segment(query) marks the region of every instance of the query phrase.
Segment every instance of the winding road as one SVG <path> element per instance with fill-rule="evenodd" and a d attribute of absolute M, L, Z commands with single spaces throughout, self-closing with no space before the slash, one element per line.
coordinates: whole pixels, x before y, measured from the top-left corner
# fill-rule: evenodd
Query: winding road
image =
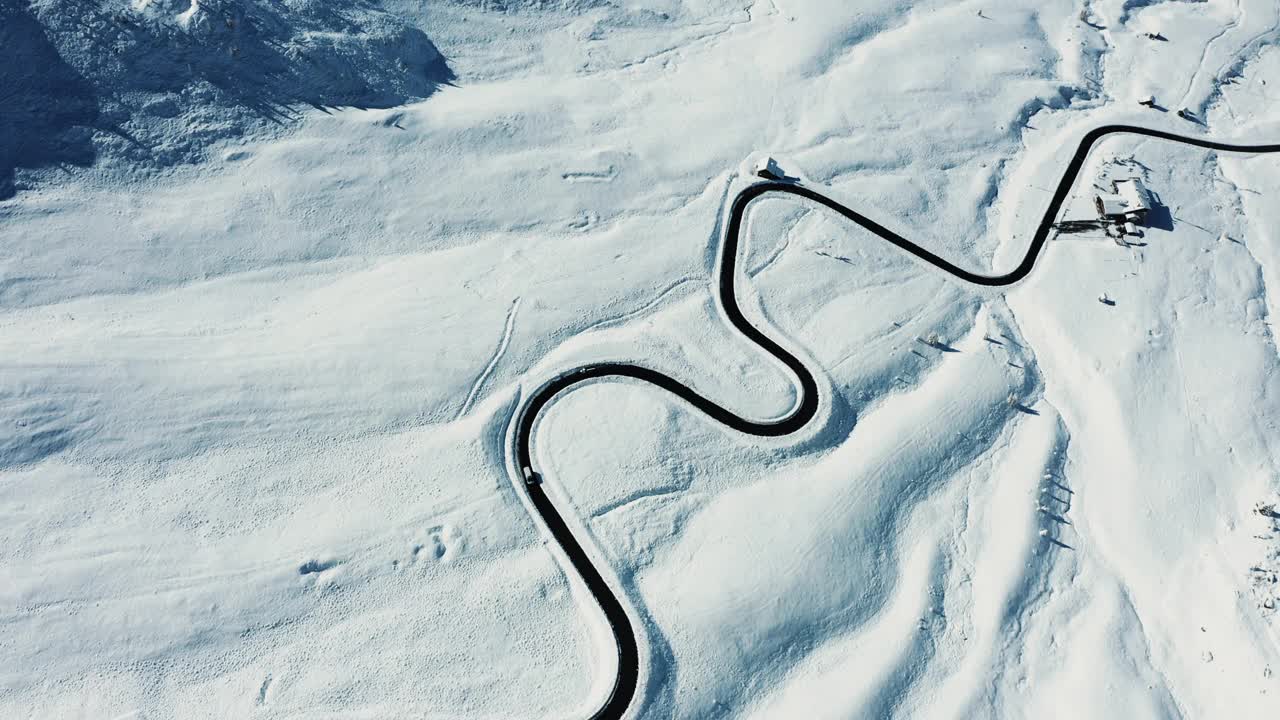
<path fill-rule="evenodd" d="M 777 420 L 759 422 L 737 415 L 668 375 L 631 363 L 597 363 L 565 371 L 533 392 L 515 414 L 514 451 L 517 487 L 522 487 L 538 516 L 595 599 L 608 622 L 617 646 L 618 664 L 614 685 L 605 703 L 590 716 L 592 720 L 621 719 L 634 702 L 639 681 L 639 643 L 635 629 L 621 600 L 603 577 L 546 492 L 531 455 L 532 433 L 539 417 L 557 396 L 583 382 L 603 378 L 635 378 L 668 391 L 724 425 L 748 435 L 767 437 L 785 436 L 801 429 L 815 416 L 819 406 L 818 387 L 813 374 L 802 362 L 744 318 L 735 293 L 740 236 L 746 211 L 753 200 L 768 194 L 794 195 L 822 206 L 872 232 L 884 240 L 959 279 L 975 285 L 994 287 L 1012 285 L 1030 274 L 1052 230 L 1052 226 L 1095 144 L 1109 136 L 1122 134 L 1139 135 L 1218 151 L 1238 153 L 1278 153 L 1280 145 L 1236 145 L 1134 126 L 1110 125 L 1096 128 L 1084 136 L 1062 176 L 1020 263 L 1008 273 L 993 275 L 974 273 L 958 266 L 817 191 L 801 185 L 777 181 L 760 182 L 746 187 L 734 197 L 724 232 L 718 272 L 719 301 L 729 323 L 748 340 L 789 367 L 799 382 L 799 402 L 789 414 Z"/>

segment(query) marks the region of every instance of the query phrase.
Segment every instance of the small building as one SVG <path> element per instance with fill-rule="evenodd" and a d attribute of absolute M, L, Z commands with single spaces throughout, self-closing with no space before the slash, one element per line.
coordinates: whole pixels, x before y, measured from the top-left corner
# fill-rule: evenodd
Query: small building
<path fill-rule="evenodd" d="M 1128 207 L 1128 213 L 1134 217 L 1129 219 L 1142 219 L 1154 205 L 1153 197 L 1138 177 L 1116 181 L 1114 185 L 1116 192 L 1125 202 Z"/>
<path fill-rule="evenodd" d="M 1138 103 L 1143 106 L 1150 108 L 1156 108 L 1156 101 L 1155 96 L 1151 94 L 1147 94 L 1139 99 Z"/>
<path fill-rule="evenodd" d="M 1099 215 L 1108 220 L 1118 220 L 1123 218 L 1127 209 L 1123 199 L 1119 195 L 1112 193 L 1104 193 L 1095 197 L 1095 204 Z"/>
<path fill-rule="evenodd" d="M 1095 206 L 1102 219 L 1118 223 L 1142 222 L 1154 205 L 1154 200 L 1139 178 L 1131 178 L 1112 182 L 1112 192 L 1104 192 L 1095 196 Z"/>
<path fill-rule="evenodd" d="M 783 179 L 785 175 L 774 158 L 770 156 L 764 156 L 755 163 L 755 174 L 760 177 L 773 180 L 779 180 Z"/>

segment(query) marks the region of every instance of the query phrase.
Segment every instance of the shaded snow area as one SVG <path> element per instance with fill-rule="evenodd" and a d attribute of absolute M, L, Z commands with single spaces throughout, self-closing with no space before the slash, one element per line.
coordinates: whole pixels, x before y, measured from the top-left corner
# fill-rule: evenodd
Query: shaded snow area
<path fill-rule="evenodd" d="M 564 369 L 605 359 L 639 363 L 669 374 L 735 412 L 761 420 L 787 414 L 799 394 L 786 370 L 731 329 L 714 295 L 725 208 L 766 154 L 791 175 L 968 269 L 1004 272 L 1017 264 L 1080 137 L 1097 126 L 1122 122 L 1237 143 L 1280 143 L 1280 7 L 1272 0 L 635 0 L 0 0 L 0 718 L 570 718 L 590 716 L 612 687 L 616 651 L 598 608 L 529 511 L 511 467 L 511 416 L 535 388 Z M 1094 219 L 1094 195 L 1115 178 L 1139 177 L 1157 201 L 1140 233 L 1116 240 L 1100 229 L 1054 236 L 1027 280 L 1007 290 L 978 290 L 913 260 L 876 236 L 800 199 L 759 198 L 744 222 L 739 298 L 745 314 L 813 369 L 821 391 L 817 418 L 791 437 L 754 439 L 722 427 L 666 393 L 631 381 L 593 381 L 558 398 L 536 426 L 533 451 L 549 491 L 634 617 L 643 652 L 634 718 L 1277 718 L 1280 685 L 1280 155 L 1237 155 L 1118 135 L 1095 150 L 1059 219 Z"/>
<path fill-rule="evenodd" d="M 300 0 L 6 0 L 0 5 L 0 187 L 0 200 L 28 184 L 18 171 L 52 165 L 96 165 L 109 182 L 119 182 L 121 175 L 208 159 L 213 145 L 291 124 L 305 107 L 391 107 L 428 96 L 454 76 L 437 48 L 411 19 L 399 17 L 368 3 L 332 3 Z"/>

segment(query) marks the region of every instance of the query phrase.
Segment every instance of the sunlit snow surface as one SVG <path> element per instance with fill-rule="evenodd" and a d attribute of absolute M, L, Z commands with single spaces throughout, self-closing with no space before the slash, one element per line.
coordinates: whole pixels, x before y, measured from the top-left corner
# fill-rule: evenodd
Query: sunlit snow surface
<path fill-rule="evenodd" d="M 773 0 L 426 2 L 104 0 L 92 14 L 71 0 L 0 1 L 0 55 L 0 507 L 0 718 L 551 718 L 587 716 L 612 684 L 613 647 L 587 594 L 561 567 L 508 477 L 508 425 L 521 397 L 559 370 L 592 360 L 628 360 L 664 371 L 738 412 L 762 419 L 786 413 L 796 396 L 786 373 L 731 331 L 712 298 L 719 215 L 760 155 L 967 268 L 1005 270 L 1016 261 L 1080 135 L 1120 121 L 1238 142 L 1280 142 L 1280 8 L 1271 0 L 1183 2 Z M 764 441 L 733 434 L 651 387 L 605 381 L 566 394 L 539 425 L 535 450 L 554 494 L 588 537 L 642 629 L 645 654 L 637 716 L 659 718 L 1274 718 L 1280 698 L 1280 530 L 1256 505 L 1280 501 L 1280 363 L 1273 320 L 1280 312 L 1280 157 L 1227 156 L 1151 140 L 1115 138 L 1100 145 L 1063 217 L 1091 217 L 1093 181 L 1117 172 L 1140 175 L 1169 211 L 1134 246 L 1120 247 L 1099 232 L 1058 237 L 1027 281 L 1006 292 L 976 291 L 924 267 L 867 233 L 793 200 L 761 199 L 748 216 L 741 301 L 747 314 L 815 369 L 823 395 L 818 419 L 796 436 Z M 954 353 L 919 342 L 936 332 Z M 1149 93 L 1165 111 L 1137 105 Z"/>

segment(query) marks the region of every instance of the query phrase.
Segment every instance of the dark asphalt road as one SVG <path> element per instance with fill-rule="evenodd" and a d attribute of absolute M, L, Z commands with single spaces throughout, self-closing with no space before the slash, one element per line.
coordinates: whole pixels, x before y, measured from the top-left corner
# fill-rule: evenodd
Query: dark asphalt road
<path fill-rule="evenodd" d="M 816 203 L 853 222 L 890 243 L 965 282 L 986 287 L 1010 286 L 1029 275 L 1094 144 L 1110 135 L 1129 134 L 1145 136 L 1218 151 L 1245 153 L 1280 153 L 1280 145 L 1234 145 L 1133 126 L 1113 125 L 1099 127 L 1085 135 L 1063 174 L 1020 263 L 1007 274 L 987 275 L 967 271 L 813 189 L 785 182 L 762 182 L 746 187 L 734 198 L 724 234 L 718 286 L 719 295 L 727 320 L 745 338 L 785 364 L 798 378 L 800 402 L 789 415 L 775 421 L 757 422 L 741 417 L 708 399 L 676 379 L 653 370 L 629 363 L 599 363 L 570 370 L 537 389 L 516 414 L 515 450 L 517 468 L 535 471 L 517 484 L 524 487 L 538 515 L 595 598 L 610 625 L 618 650 L 618 668 L 612 692 L 604 704 L 591 716 L 592 720 L 614 720 L 623 717 L 635 698 L 639 680 L 639 645 L 635 630 L 621 601 L 603 578 L 546 493 L 531 459 L 532 431 L 540 414 L 556 396 L 580 383 L 597 378 L 633 378 L 669 391 L 720 423 L 748 435 L 776 437 L 797 432 L 813 418 L 819 406 L 818 390 L 814 375 L 798 359 L 747 321 L 738 306 L 735 291 L 740 236 L 746 210 L 753 200 L 767 194 L 788 194 Z"/>

